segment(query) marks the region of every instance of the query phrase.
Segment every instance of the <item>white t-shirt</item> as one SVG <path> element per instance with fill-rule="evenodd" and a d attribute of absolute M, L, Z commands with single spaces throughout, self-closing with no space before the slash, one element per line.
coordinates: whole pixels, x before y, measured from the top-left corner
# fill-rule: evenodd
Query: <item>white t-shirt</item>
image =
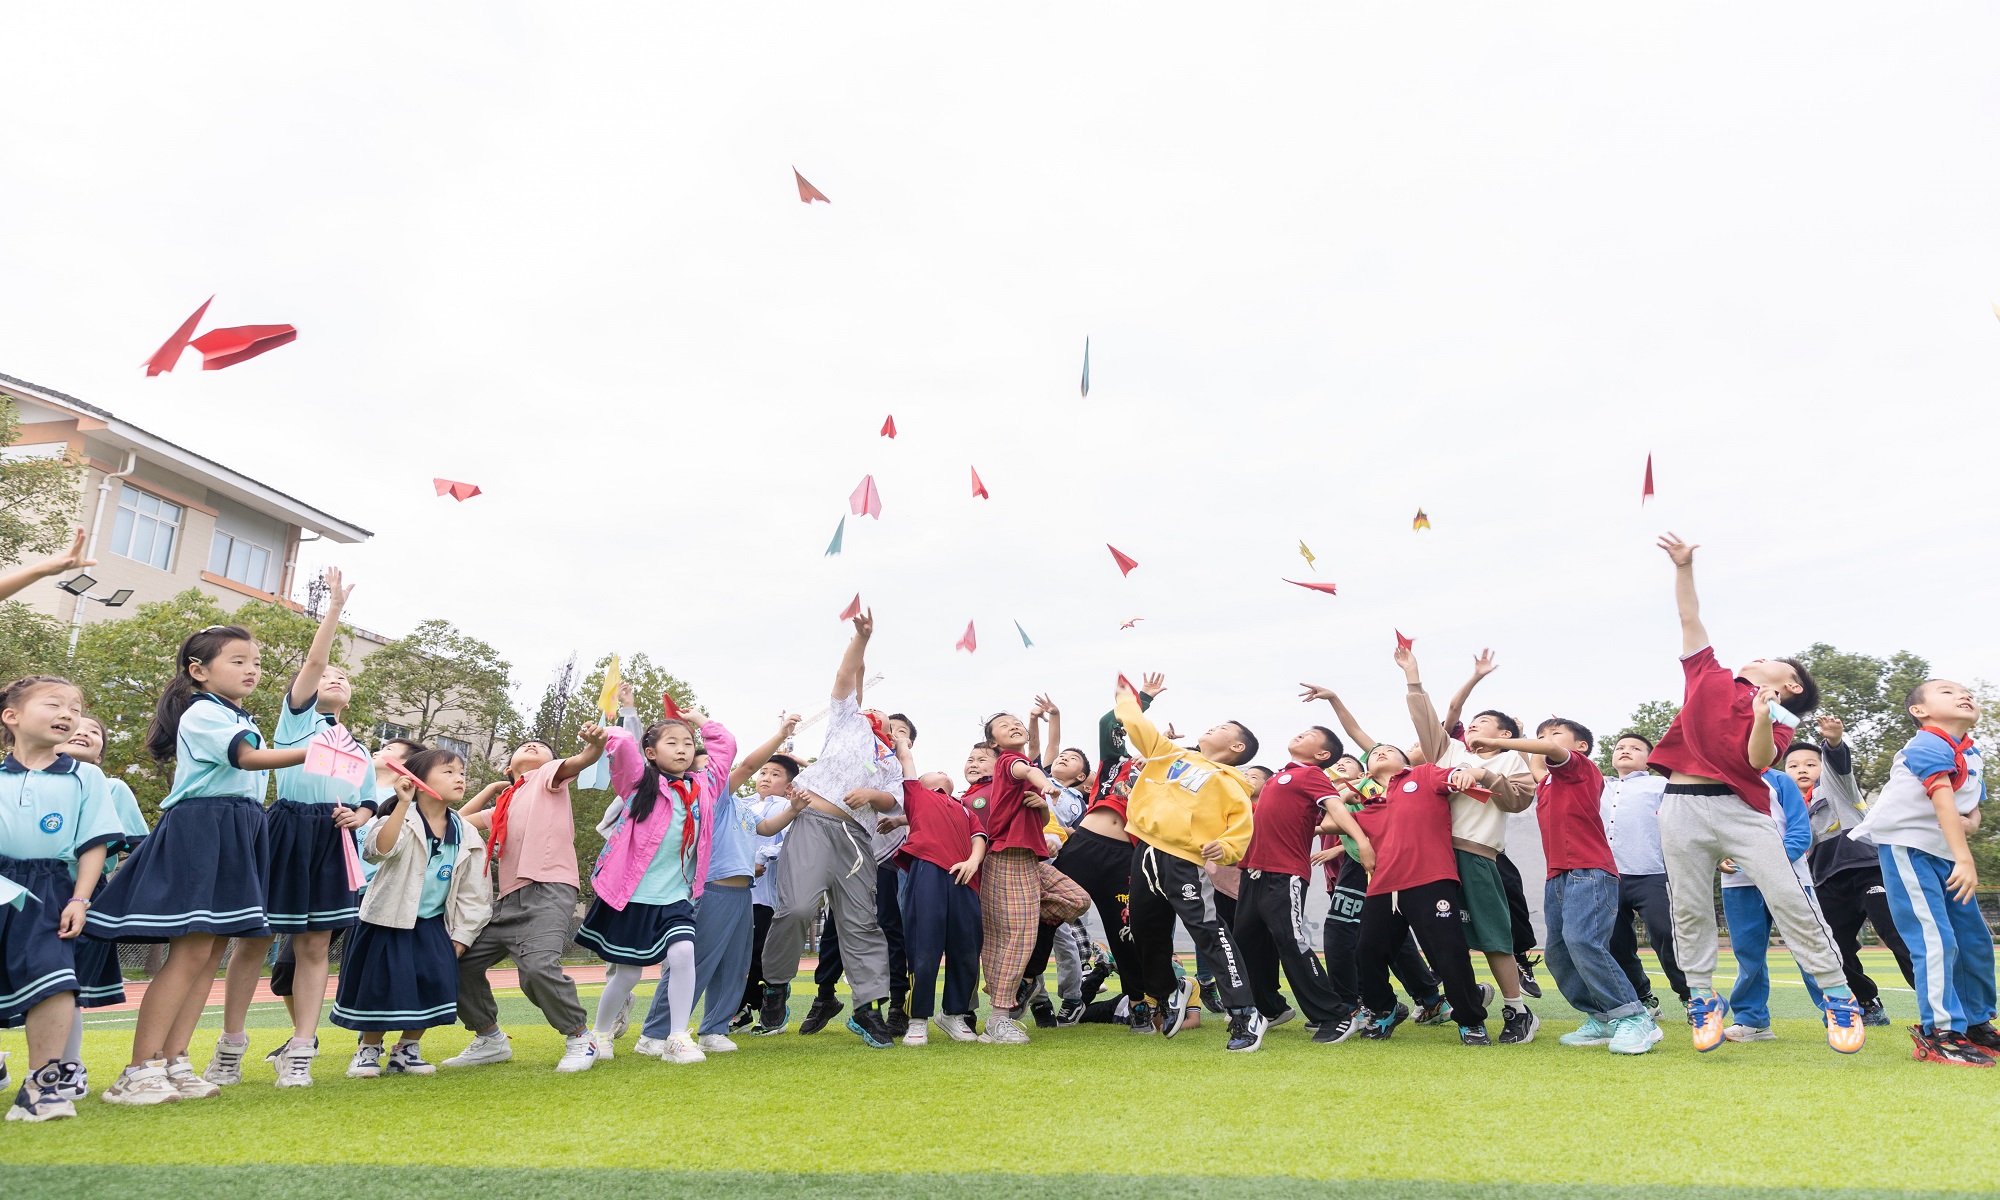
<path fill-rule="evenodd" d="M 799 773 L 795 785 L 828 802 L 869 833 L 878 863 L 886 859 L 908 838 L 907 829 L 898 829 L 885 836 L 874 831 L 878 817 L 902 812 L 902 777 L 900 765 L 893 751 L 883 747 L 859 706 L 856 693 L 831 702 L 825 743 L 818 758 Z M 895 806 L 883 813 L 865 805 L 859 810 L 847 808 L 844 798 L 856 788 L 879 789 L 897 798 Z"/>
<path fill-rule="evenodd" d="M 1949 861 L 1952 855 L 1923 780 L 1955 768 L 1954 748 L 1941 737 L 1922 730 L 1894 758 L 1889 777 L 1877 798 L 1869 805 L 1859 826 L 1847 836 L 1882 846 L 1905 846 Z M 1962 751 L 1967 770 L 1965 782 L 1954 794 L 1955 806 L 1960 815 L 1970 815 L 1984 799 L 1983 759 L 1977 746 Z"/>
<path fill-rule="evenodd" d="M 1504 849 L 1507 813 L 1490 799 L 1482 801 L 1461 793 L 1453 793 L 1450 800 L 1452 836 L 1490 847 L 1497 851 Z M 1473 753 L 1458 739 L 1449 739 L 1444 759 L 1438 765 L 1450 770 L 1460 767 L 1483 768 L 1504 776 L 1527 774 L 1529 770 L 1526 760 L 1516 751 L 1507 751 L 1491 758 L 1481 758 Z"/>

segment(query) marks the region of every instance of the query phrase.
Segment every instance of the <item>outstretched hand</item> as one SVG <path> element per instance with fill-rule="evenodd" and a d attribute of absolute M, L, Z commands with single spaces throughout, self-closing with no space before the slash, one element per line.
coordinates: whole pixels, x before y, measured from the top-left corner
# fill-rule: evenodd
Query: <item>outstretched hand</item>
<path fill-rule="evenodd" d="M 1666 552 L 1677 568 L 1691 567 L 1694 553 L 1698 548 L 1698 544 L 1687 543 L 1671 532 L 1667 532 L 1658 539 L 1657 545 Z"/>
<path fill-rule="evenodd" d="M 1166 687 L 1164 673 L 1144 673 L 1141 683 L 1141 692 L 1145 695 L 1156 698 L 1165 691 Z"/>
<path fill-rule="evenodd" d="M 80 526 L 75 529 L 70 546 L 67 551 L 46 561 L 45 566 L 49 574 L 54 574 L 69 570 L 81 569 L 96 565 L 96 560 L 85 556 L 85 548 L 87 541 L 87 531 Z"/>
<path fill-rule="evenodd" d="M 1306 683 L 1302 683 L 1301 701 L 1307 703 L 1318 701 L 1326 701 L 1330 702 L 1336 699 L 1336 694 L 1332 689 Z"/>
<path fill-rule="evenodd" d="M 1475 656 L 1474 673 L 1474 679 L 1482 679 L 1498 668 L 1493 651 L 1489 649 L 1483 649 Z"/>
<path fill-rule="evenodd" d="M 1844 736 L 1844 724 L 1838 716 L 1824 715 L 1818 718 L 1817 727 L 1823 742 L 1831 746 L 1839 746 Z"/>
<path fill-rule="evenodd" d="M 852 621 L 856 637 L 866 640 L 872 637 L 873 627 L 872 608 L 857 615 Z"/>

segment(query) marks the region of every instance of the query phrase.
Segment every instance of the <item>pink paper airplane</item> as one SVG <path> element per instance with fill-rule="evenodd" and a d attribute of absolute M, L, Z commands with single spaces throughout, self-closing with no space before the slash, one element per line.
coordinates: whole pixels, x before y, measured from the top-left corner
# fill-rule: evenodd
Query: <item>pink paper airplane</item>
<path fill-rule="evenodd" d="M 880 435 L 893 440 L 897 435 L 897 430 L 892 414 L 887 417 L 880 431 Z"/>
<path fill-rule="evenodd" d="M 975 498 L 990 499 L 989 495 L 981 480 L 975 466 L 971 471 L 972 494 Z"/>
<path fill-rule="evenodd" d="M 971 652 L 976 652 L 977 646 L 976 636 L 973 622 L 969 621 L 965 632 L 956 644 L 955 649 Z"/>
<path fill-rule="evenodd" d="M 1405 650 L 1409 650 L 1413 648 L 1414 638 L 1405 636 L 1398 629 L 1395 633 L 1398 649 Z"/>
<path fill-rule="evenodd" d="M 1122 575 L 1129 576 L 1130 572 L 1138 565 L 1137 561 L 1120 551 L 1114 546 L 1106 545 L 1120 569 Z"/>
<path fill-rule="evenodd" d="M 148 377 L 171 371 L 189 342 L 197 325 L 214 298 L 207 299 L 146 362 L 146 373 Z"/>
<path fill-rule="evenodd" d="M 188 343 L 203 355 L 203 370 L 218 370 L 243 362 L 295 340 L 298 334 L 294 326 L 286 324 L 231 327 L 212 330 Z"/>
<path fill-rule="evenodd" d="M 842 610 L 837 619 L 844 622 L 852 620 L 861 614 L 861 602 L 858 592 L 849 605 Z"/>
<path fill-rule="evenodd" d="M 1337 594 L 1335 583 L 1305 582 L 1285 579 L 1282 581 L 1304 588 L 1331 595 Z"/>
<path fill-rule="evenodd" d="M 801 202 L 809 205 L 814 201 L 830 204 L 830 199 L 805 179 L 794 166 L 794 172 Z"/>
<path fill-rule="evenodd" d="M 879 492 L 871 474 L 865 477 L 850 496 L 851 511 L 858 516 L 864 514 L 879 520 L 882 508 L 882 504 Z"/>
<path fill-rule="evenodd" d="M 481 490 L 477 485 L 434 477 L 433 483 L 439 498 L 448 495 L 460 502 L 482 494 Z"/>
<path fill-rule="evenodd" d="M 372 778 L 373 768 L 370 756 L 343 726 L 333 726 L 308 740 L 304 773 L 332 777 L 357 788 L 366 780 Z"/>

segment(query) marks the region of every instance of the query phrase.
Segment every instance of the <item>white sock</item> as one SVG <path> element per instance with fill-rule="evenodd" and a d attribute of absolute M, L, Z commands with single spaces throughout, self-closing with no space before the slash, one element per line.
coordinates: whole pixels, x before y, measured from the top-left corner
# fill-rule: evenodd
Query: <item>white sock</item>
<path fill-rule="evenodd" d="M 643 967 L 612 963 L 607 969 L 604 989 L 600 998 L 594 1027 L 597 1032 L 609 1034 L 615 1027 L 618 1016 L 643 976 Z M 692 980 L 692 963 L 689 968 L 690 987 Z"/>
<path fill-rule="evenodd" d="M 74 1014 L 62 1061 L 80 1062 L 83 1031 L 83 1014 L 81 1009 Z"/>
<path fill-rule="evenodd" d="M 1527 1007 L 1523 998 L 1519 994 L 1509 997 L 1503 997 L 1503 1009 L 1527 1011 Z"/>
<path fill-rule="evenodd" d="M 670 1019 L 672 1032 L 684 1032 L 689 1026 L 694 998 L 696 980 L 694 947 L 692 941 L 679 941 L 668 948 L 664 969 L 670 1007 Z"/>

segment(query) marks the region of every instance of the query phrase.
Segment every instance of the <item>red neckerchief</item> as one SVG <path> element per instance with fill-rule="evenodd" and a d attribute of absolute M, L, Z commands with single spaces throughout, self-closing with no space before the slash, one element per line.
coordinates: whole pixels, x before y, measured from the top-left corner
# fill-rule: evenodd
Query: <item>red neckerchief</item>
<path fill-rule="evenodd" d="M 516 792 L 527 779 L 526 774 L 509 785 L 497 798 L 490 822 L 490 839 L 488 845 L 488 864 L 497 862 L 506 843 L 508 811 L 510 803 Z"/>
<path fill-rule="evenodd" d="M 1934 726 L 1924 726 L 1921 731 L 1935 735 L 1952 747 L 1954 758 L 1954 767 L 1949 776 L 1954 793 L 1965 784 L 1968 774 L 1968 765 L 1964 753 L 1972 748 L 1973 742 L 1969 736 L 1962 740 L 1955 738 L 1943 730 Z M 1935 774 L 1925 781 L 1926 786 L 1945 772 Z"/>
<path fill-rule="evenodd" d="M 680 852 L 683 862 L 687 862 L 695 850 L 699 824 L 699 810 L 695 799 L 696 788 L 692 780 L 666 775 L 663 771 L 661 776 L 681 800 L 684 812 L 681 828 L 681 839 Z"/>

